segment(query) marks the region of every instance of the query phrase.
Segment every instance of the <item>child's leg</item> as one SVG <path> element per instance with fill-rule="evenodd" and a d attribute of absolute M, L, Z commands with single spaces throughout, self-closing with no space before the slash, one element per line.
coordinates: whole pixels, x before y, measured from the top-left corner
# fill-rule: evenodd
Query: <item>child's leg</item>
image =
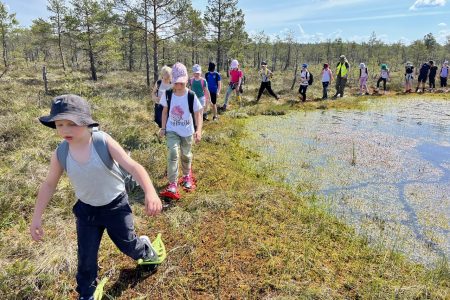
<path fill-rule="evenodd" d="M 217 104 L 216 106 L 217 100 L 217 93 L 210 92 L 211 102 L 213 113 L 214 116 L 217 116 Z"/>
<path fill-rule="evenodd" d="M 376 86 L 378 90 L 380 83 L 383 79 L 380 77 L 377 81 L 377 82 Z"/>
<path fill-rule="evenodd" d="M 93 295 L 96 288 L 96 283 L 98 267 L 97 261 L 99 245 L 104 231 L 104 227 L 99 225 L 96 218 L 96 214 L 90 211 L 90 206 L 79 201 L 74 206 L 73 211 L 76 217 L 77 242 L 78 244 L 78 263 L 76 279 L 77 281 L 77 287 L 76 289 L 80 296 L 88 298 Z"/>
<path fill-rule="evenodd" d="M 166 135 L 166 142 L 168 150 L 168 168 L 167 170 L 169 183 L 173 183 L 177 182 L 178 174 L 178 163 L 180 143 L 180 136 L 178 135 L 174 132 L 167 132 Z"/>
<path fill-rule="evenodd" d="M 387 79 L 385 78 L 383 78 L 383 86 L 385 92 L 386 90 L 386 85 Z"/>
<path fill-rule="evenodd" d="M 267 84 L 266 88 L 270 95 L 274 97 L 274 98 L 278 98 L 277 96 L 273 91 L 271 87 L 271 82 L 269 82 L 271 81 L 267 82 Z"/>
<path fill-rule="evenodd" d="M 148 249 L 144 242 L 138 237 L 136 235 L 134 228 L 132 212 L 128 201 L 128 197 L 125 193 L 121 198 L 116 200 L 103 209 L 102 221 L 104 224 L 111 239 L 121 252 L 135 260 L 143 258 L 151 258 L 155 257 L 156 253 L 152 253 L 151 249 Z"/>
<path fill-rule="evenodd" d="M 233 91 L 232 87 L 229 85 L 226 92 L 224 104 L 225 108 L 227 106 L 229 99 L 229 97 Z"/>
<path fill-rule="evenodd" d="M 329 83 L 330 82 L 322 82 L 323 92 L 323 97 L 321 98 L 326 99 L 327 97 L 327 90 Z"/>
<path fill-rule="evenodd" d="M 193 158 L 192 152 L 193 136 L 190 136 L 186 137 L 180 137 L 181 158 L 181 160 L 183 176 L 186 176 L 190 174 L 192 162 L 192 156 Z"/>
<path fill-rule="evenodd" d="M 257 101 L 259 101 L 259 100 L 262 95 L 262 94 L 266 88 L 266 84 L 265 82 L 261 82 L 257 97 Z"/>

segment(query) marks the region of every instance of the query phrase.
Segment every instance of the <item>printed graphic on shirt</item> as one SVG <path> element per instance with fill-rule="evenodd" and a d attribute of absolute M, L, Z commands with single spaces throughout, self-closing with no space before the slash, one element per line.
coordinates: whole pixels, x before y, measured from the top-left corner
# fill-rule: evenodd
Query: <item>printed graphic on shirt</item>
<path fill-rule="evenodd" d="M 182 107 L 178 105 L 177 105 L 171 108 L 170 118 L 170 121 L 172 126 L 186 126 L 190 125 L 190 118 L 188 119 L 183 120 L 184 111 Z"/>

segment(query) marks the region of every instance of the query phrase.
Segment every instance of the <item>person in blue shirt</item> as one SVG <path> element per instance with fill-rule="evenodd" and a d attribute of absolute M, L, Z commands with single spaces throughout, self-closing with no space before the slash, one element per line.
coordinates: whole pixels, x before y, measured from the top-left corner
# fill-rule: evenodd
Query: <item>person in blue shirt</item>
<path fill-rule="evenodd" d="M 218 119 L 217 98 L 220 94 L 220 93 L 222 86 L 221 76 L 218 72 L 214 71 L 216 66 L 214 62 L 209 62 L 208 71 L 205 75 L 205 76 L 210 94 L 210 99 L 212 104 L 213 114 L 213 121 L 217 121 Z"/>

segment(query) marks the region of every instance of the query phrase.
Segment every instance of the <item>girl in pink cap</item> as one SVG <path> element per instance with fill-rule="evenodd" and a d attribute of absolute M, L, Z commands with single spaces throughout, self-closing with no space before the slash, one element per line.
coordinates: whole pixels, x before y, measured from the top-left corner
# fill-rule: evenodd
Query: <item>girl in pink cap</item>
<path fill-rule="evenodd" d="M 191 168 L 193 155 L 192 154 L 192 147 L 193 141 L 200 142 L 203 122 L 202 115 L 203 107 L 195 93 L 187 89 L 188 77 L 187 69 L 183 64 L 178 62 L 172 68 L 172 76 L 173 88 L 165 91 L 161 97 L 160 103 L 163 107 L 162 118 L 162 125 L 160 131 L 160 137 L 166 137 L 168 152 L 168 159 L 167 174 L 169 182 L 167 187 L 160 193 L 161 196 L 176 200 L 180 199 L 180 195 L 178 191 L 178 184 L 180 183 L 185 191 L 193 191 L 195 188 L 195 181 L 192 174 Z M 178 163 L 180 156 L 183 175 L 180 181 L 178 182 Z"/>

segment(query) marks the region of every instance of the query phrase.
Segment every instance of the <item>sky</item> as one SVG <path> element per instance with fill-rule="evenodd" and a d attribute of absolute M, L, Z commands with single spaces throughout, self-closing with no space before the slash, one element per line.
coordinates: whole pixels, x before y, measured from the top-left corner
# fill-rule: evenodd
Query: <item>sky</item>
<path fill-rule="evenodd" d="M 324 41 L 330 39 L 342 38 L 343 40 L 360 42 L 368 40 L 371 34 L 375 31 L 377 38 L 389 43 L 400 41 L 408 45 L 413 40 L 422 39 L 427 33 L 432 33 L 439 42 L 444 44 L 450 34 L 450 1 L 446 0 L 274 0 L 240 0 L 238 6 L 244 12 L 247 32 L 252 36 L 262 31 L 273 39 L 277 36 L 283 38 L 290 31 L 298 42 L 307 43 Z M 46 18 L 50 15 L 46 8 L 47 0 L 0 0 L 9 7 L 9 11 L 16 14 L 21 26 L 28 27 L 32 24 L 32 20 L 40 17 Z M 207 5 L 207 0 L 192 0 L 193 6 L 204 12 Z"/>

